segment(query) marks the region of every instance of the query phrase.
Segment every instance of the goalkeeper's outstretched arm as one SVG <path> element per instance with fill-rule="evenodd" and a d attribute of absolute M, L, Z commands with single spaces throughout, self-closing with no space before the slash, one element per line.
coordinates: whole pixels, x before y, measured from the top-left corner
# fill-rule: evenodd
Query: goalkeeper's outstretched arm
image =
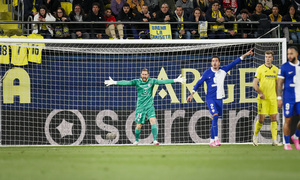
<path fill-rule="evenodd" d="M 181 73 L 176 79 L 172 79 L 158 80 L 154 83 L 157 84 L 167 84 L 179 82 L 183 84 L 187 83 L 186 82 L 186 78 L 184 77 L 182 77 Z"/>
<path fill-rule="evenodd" d="M 135 85 L 135 80 L 127 81 L 114 81 L 109 75 L 109 80 L 105 80 L 105 82 L 104 82 L 106 86 L 115 85 L 132 85 L 130 86 Z"/>

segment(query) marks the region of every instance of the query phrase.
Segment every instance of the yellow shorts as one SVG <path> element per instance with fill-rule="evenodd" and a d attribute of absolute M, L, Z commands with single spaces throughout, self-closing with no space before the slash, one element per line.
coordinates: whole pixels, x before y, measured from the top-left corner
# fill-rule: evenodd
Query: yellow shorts
<path fill-rule="evenodd" d="M 258 114 L 265 115 L 271 115 L 278 114 L 278 112 L 277 99 L 271 99 L 273 100 L 267 99 L 258 99 Z"/>

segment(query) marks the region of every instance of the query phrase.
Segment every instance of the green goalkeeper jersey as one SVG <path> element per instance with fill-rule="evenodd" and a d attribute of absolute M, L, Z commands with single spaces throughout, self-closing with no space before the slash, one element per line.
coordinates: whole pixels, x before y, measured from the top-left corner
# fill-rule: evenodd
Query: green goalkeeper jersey
<path fill-rule="evenodd" d="M 146 109 L 154 105 L 154 101 L 152 96 L 153 90 L 154 85 L 159 84 L 167 84 L 174 83 L 174 80 L 172 79 L 160 80 L 150 78 L 145 82 L 140 78 L 141 79 L 136 79 L 129 81 L 117 81 L 117 85 L 127 85 L 136 86 L 138 95 L 137 102 L 137 109 L 141 108 L 145 108 Z"/>

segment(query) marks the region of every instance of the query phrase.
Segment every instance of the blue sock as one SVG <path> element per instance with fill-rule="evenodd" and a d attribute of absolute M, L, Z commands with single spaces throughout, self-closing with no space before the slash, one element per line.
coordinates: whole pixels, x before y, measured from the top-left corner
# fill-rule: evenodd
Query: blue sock
<path fill-rule="evenodd" d="M 300 130 L 296 129 L 295 135 L 298 137 L 300 137 Z"/>
<path fill-rule="evenodd" d="M 211 139 L 214 139 L 214 129 L 212 124 L 211 127 Z"/>
<path fill-rule="evenodd" d="M 290 135 L 284 135 L 285 143 L 288 144 L 290 143 Z"/>
<path fill-rule="evenodd" d="M 218 123 L 217 125 L 218 121 L 218 115 L 214 115 L 216 116 L 213 116 L 212 125 L 213 127 L 214 137 L 217 137 L 218 135 Z"/>

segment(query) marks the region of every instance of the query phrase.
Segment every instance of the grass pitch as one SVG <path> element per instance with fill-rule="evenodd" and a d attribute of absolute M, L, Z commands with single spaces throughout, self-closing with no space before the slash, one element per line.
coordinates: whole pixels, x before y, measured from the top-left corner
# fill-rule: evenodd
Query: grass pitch
<path fill-rule="evenodd" d="M 81 146 L 73 147 L 69 146 L 53 147 L 0 147 L 0 180 L 16 180 L 20 179 L 41 180 L 55 179 L 74 180 L 78 179 L 83 180 L 88 179 L 103 180 L 120 179 L 124 180 L 166 179 L 174 180 L 181 179 L 232 179 L 252 180 L 259 179 L 299 179 L 299 173 L 300 151 L 295 150 L 291 151 L 284 151 L 282 147 L 273 147 L 270 145 L 261 145 L 257 147 L 250 145 L 223 145 L 220 147 L 210 147 L 207 145 L 176 145 L 164 146 Z"/>

